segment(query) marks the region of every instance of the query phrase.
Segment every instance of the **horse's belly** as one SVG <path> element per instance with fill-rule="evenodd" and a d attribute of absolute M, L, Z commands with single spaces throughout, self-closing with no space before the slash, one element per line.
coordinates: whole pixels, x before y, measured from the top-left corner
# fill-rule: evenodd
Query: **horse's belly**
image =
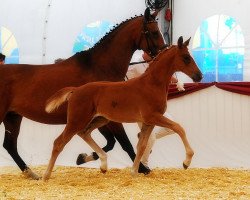
<path fill-rule="evenodd" d="M 66 105 L 63 105 L 63 106 L 53 113 L 46 113 L 45 111 L 45 107 L 37 107 L 33 106 L 27 107 L 23 107 L 19 106 L 18 109 L 14 109 L 13 111 L 29 119 L 40 123 L 49 124 L 66 124 L 67 122 L 67 112 Z"/>
<path fill-rule="evenodd" d="M 117 106 L 117 108 L 110 108 L 110 107 L 106 109 L 100 108 L 102 109 L 97 109 L 99 110 L 98 115 L 102 115 L 103 116 L 111 121 L 113 121 L 121 123 L 133 123 L 141 121 L 141 117 L 139 112 L 138 112 L 136 108 L 122 107 Z"/>
<path fill-rule="evenodd" d="M 43 115 L 39 114 L 41 115 L 35 115 L 33 112 L 32 115 L 27 115 L 23 114 L 22 116 L 23 116 L 33 121 L 40 122 L 38 123 L 51 124 L 66 124 L 67 122 L 67 116 L 65 115 L 54 115 L 52 116 L 47 114 Z"/>

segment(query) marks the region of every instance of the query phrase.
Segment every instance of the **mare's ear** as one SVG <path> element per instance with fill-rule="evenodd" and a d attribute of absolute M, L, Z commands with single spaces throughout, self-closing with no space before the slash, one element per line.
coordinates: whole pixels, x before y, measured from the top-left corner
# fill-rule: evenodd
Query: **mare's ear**
<path fill-rule="evenodd" d="M 161 10 L 157 10 L 151 15 L 154 20 L 155 20 L 156 17 L 160 11 Z"/>
<path fill-rule="evenodd" d="M 183 47 L 183 37 L 181 35 L 178 40 L 178 47 L 181 48 Z"/>
<path fill-rule="evenodd" d="M 148 8 L 147 7 L 144 13 L 145 22 L 146 21 L 150 21 L 150 17 L 151 17 L 150 13 L 150 9 Z"/>
<path fill-rule="evenodd" d="M 188 46 L 191 39 L 191 36 L 188 40 L 183 43 L 183 45 Z"/>

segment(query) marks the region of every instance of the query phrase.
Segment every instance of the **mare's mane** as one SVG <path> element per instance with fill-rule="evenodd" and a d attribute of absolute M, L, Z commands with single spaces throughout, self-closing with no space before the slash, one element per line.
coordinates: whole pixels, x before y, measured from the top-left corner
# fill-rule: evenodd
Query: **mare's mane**
<path fill-rule="evenodd" d="M 136 18 L 142 17 L 143 15 L 139 16 L 137 16 L 130 18 L 132 19 L 127 19 L 119 24 L 117 24 L 107 33 L 92 47 L 86 50 L 85 50 L 78 52 L 74 55 L 71 57 L 76 57 L 78 61 L 82 64 L 89 66 L 91 65 L 92 56 L 95 50 L 95 49 L 105 47 L 115 35 L 119 29 L 128 23 Z"/>

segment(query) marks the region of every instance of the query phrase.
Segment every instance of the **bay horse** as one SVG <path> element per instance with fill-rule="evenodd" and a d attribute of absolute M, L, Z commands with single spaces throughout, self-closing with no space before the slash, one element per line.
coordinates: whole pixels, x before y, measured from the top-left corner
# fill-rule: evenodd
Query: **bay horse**
<path fill-rule="evenodd" d="M 19 133 L 22 117 L 38 122 L 48 124 L 66 124 L 67 120 L 66 106 L 61 107 L 57 112 L 50 114 L 45 112 L 44 107 L 46 100 L 59 89 L 70 86 L 78 86 L 95 81 L 123 81 L 133 54 L 137 49 L 141 49 L 155 56 L 164 45 L 164 40 L 159 30 L 157 21 L 155 19 L 157 12 L 151 14 L 148 7 L 143 15 L 134 17 L 121 23 L 100 40 L 95 46 L 85 51 L 80 52 L 61 62 L 53 64 L 41 65 L 13 64 L 0 66 L 0 94 L 1 98 L 0 115 L 0 125 L 3 121 L 5 128 L 5 134 L 3 146 L 14 160 L 25 176 L 34 179 L 39 179 L 39 176 L 34 173 L 26 164 L 20 156 L 17 149 L 17 140 Z M 98 129 L 106 138 L 110 134 L 114 134 L 118 141 L 121 142 L 122 148 L 126 150 L 133 162 L 135 157 L 135 153 L 122 125 L 115 122 L 111 122 L 105 126 Z M 143 172 L 149 169 L 141 167 Z"/>
<path fill-rule="evenodd" d="M 125 82 L 92 82 L 79 87 L 67 87 L 60 90 L 48 99 L 45 110 L 50 113 L 60 108 L 60 105 L 66 102 L 68 103 L 67 116 L 67 123 L 64 130 L 54 142 L 52 153 L 47 169 L 42 180 L 49 180 L 53 168 L 57 158 L 65 146 L 76 133 L 84 139 L 87 144 L 97 153 L 101 161 L 100 170 L 105 173 L 107 169 L 107 155 L 91 137 L 91 132 L 95 129 L 106 124 L 110 121 L 131 123 L 136 122 L 142 122 L 142 127 L 137 147 L 137 152 L 131 172 L 133 174 L 137 174 L 140 161 L 147 144 L 148 139 L 154 127 L 155 126 L 168 127 L 175 131 L 180 137 L 185 145 L 186 155 L 183 165 L 189 166 L 194 153 L 187 139 L 184 129 L 177 123 L 163 116 L 166 110 L 167 106 L 166 100 L 171 77 L 176 71 L 180 71 L 191 77 L 195 83 L 202 79 L 202 74 L 193 59 L 190 55 L 187 47 L 189 43 L 190 39 L 184 42 L 181 36 L 178 40 L 178 45 L 170 46 L 172 47 L 159 53 L 159 54 L 149 66 L 145 73 L 138 77 L 129 80 Z"/>

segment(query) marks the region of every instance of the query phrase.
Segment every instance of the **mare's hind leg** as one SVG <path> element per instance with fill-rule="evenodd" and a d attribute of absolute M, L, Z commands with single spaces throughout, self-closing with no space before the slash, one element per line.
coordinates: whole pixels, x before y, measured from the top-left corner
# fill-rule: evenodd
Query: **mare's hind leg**
<path fill-rule="evenodd" d="M 32 171 L 26 164 L 19 155 L 18 153 L 17 146 L 17 139 L 19 134 L 21 121 L 22 121 L 22 116 L 13 112 L 8 112 L 10 113 L 7 113 L 3 121 L 5 128 L 5 134 L 3 146 L 11 156 L 15 162 L 23 172 L 26 177 L 31 178 L 37 180 L 39 179 L 39 176 L 32 172 Z"/>
<path fill-rule="evenodd" d="M 149 123 L 154 124 L 158 126 L 169 128 L 173 130 L 173 131 L 179 135 L 185 147 L 186 153 L 186 158 L 183 163 L 184 170 L 185 169 L 186 169 L 190 166 L 194 152 L 189 143 L 184 129 L 177 123 L 159 114 L 157 114 L 152 116 Z"/>

